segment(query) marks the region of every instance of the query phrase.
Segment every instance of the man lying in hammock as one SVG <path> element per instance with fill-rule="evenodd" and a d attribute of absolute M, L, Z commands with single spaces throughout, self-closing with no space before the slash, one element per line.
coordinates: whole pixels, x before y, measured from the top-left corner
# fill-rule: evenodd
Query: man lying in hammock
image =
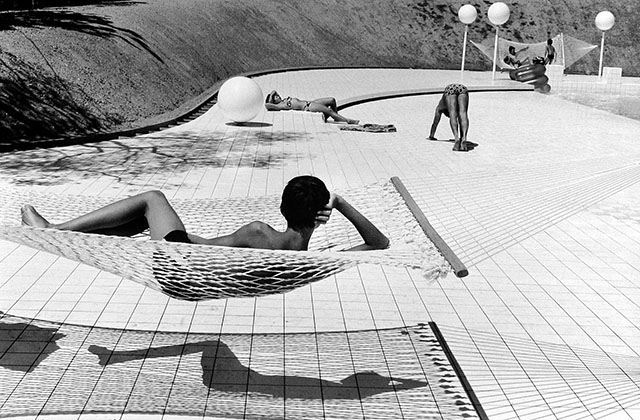
<path fill-rule="evenodd" d="M 338 113 L 336 99 L 332 97 L 323 98 L 311 100 L 302 100 L 297 98 L 291 97 L 282 98 L 277 91 L 273 90 L 267 96 L 265 102 L 265 108 L 269 111 L 295 110 L 322 113 L 324 123 L 329 117 L 338 122 L 344 122 L 348 124 L 359 124 L 359 120 L 350 119 L 343 116 Z"/>
<path fill-rule="evenodd" d="M 389 243 L 387 237 L 372 223 L 342 197 L 329 191 L 321 180 L 312 176 L 301 176 L 291 179 L 283 191 L 280 210 L 287 222 L 287 228 L 283 233 L 262 222 L 255 221 L 241 227 L 236 231 L 228 235 L 207 239 L 186 232 L 185 226 L 162 192 L 158 191 L 150 191 L 126 198 L 71 220 L 58 224 L 51 223 L 39 214 L 32 205 L 22 206 L 22 224 L 30 226 L 110 235 L 131 236 L 148 229 L 152 240 L 236 247 L 288 250 L 307 250 L 310 239 L 316 227 L 327 222 L 333 209 L 337 210 L 351 222 L 365 242 L 348 250 L 358 250 L 385 249 Z"/>

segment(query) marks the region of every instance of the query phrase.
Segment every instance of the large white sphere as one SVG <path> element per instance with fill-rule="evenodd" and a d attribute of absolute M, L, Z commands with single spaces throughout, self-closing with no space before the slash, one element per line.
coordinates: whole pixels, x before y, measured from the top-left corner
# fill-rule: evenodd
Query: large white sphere
<path fill-rule="evenodd" d="M 501 25 L 505 23 L 509 18 L 510 12 L 508 7 L 505 3 L 501 2 L 494 2 L 489 8 L 488 13 L 488 17 L 491 22 L 495 25 Z"/>
<path fill-rule="evenodd" d="M 240 76 L 226 80 L 218 92 L 218 105 L 225 116 L 232 121 L 241 123 L 249 121 L 256 117 L 259 112 L 263 109 L 264 103 L 263 92 L 256 82 L 249 78 Z"/>
<path fill-rule="evenodd" d="M 607 31 L 613 27 L 615 22 L 615 17 L 611 12 L 607 11 L 602 11 L 596 16 L 595 20 L 595 24 L 597 28 L 603 31 Z"/>
<path fill-rule="evenodd" d="M 458 12 L 458 16 L 460 21 L 465 24 L 470 24 L 474 22 L 477 17 L 477 11 L 475 7 L 469 3 L 465 5 L 461 6 Z"/>

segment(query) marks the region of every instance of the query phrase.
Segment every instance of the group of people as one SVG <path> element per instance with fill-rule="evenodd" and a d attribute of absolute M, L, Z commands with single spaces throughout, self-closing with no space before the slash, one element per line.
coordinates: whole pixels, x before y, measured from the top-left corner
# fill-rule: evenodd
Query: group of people
<path fill-rule="evenodd" d="M 132 236 L 149 229 L 150 239 L 197 244 L 266 249 L 295 250 L 306 250 L 312 235 L 317 227 L 328 222 L 333 210 L 340 212 L 356 229 L 364 242 L 348 250 L 356 251 L 382 249 L 389 245 L 389 240 L 373 223 L 343 197 L 329 191 L 321 180 L 312 176 L 299 176 L 290 180 L 283 190 L 280 211 L 287 222 L 285 231 L 279 231 L 260 221 L 251 222 L 226 235 L 212 238 L 205 238 L 187 232 L 184 224 L 164 194 L 157 190 L 141 193 L 115 202 L 73 219 L 52 224 L 31 205 L 24 205 L 21 210 L 22 224 L 29 226 L 109 235 Z M 462 84 L 447 85 L 437 107 L 428 139 L 436 140 L 434 135 L 442 115 L 449 117 L 455 140 L 453 150 L 460 151 L 467 150 L 466 141 L 469 123 L 467 112 L 469 100 L 468 89 Z M 266 97 L 266 107 L 270 110 L 299 110 L 322 113 L 325 121 L 330 118 L 336 121 L 357 124 L 357 120 L 348 119 L 338 113 L 335 98 L 324 98 L 308 101 L 292 97 L 282 98 L 275 90 Z"/>
<path fill-rule="evenodd" d="M 288 224 L 284 231 L 279 231 L 262 222 L 256 221 L 249 223 L 226 235 L 213 238 L 204 238 L 188 232 L 180 218 L 161 191 L 149 191 L 118 201 L 74 219 L 58 223 L 51 223 L 31 205 L 22 206 L 22 223 L 29 226 L 103 234 L 131 236 L 148 229 L 152 240 L 250 248 L 292 250 L 306 250 L 312 235 L 317 227 L 328 222 L 333 210 L 338 211 L 350 221 L 359 233 L 364 242 L 349 250 L 369 250 L 386 248 L 389 244 L 388 238 L 366 217 L 341 196 L 330 192 L 321 180 L 312 176 L 298 176 L 289 181 L 283 191 L 280 210 Z M 436 107 L 428 138 L 436 141 L 435 133 L 443 115 L 449 118 L 450 126 L 454 136 L 453 151 L 467 151 L 469 91 L 465 85 L 454 83 L 446 86 Z M 303 100 L 291 96 L 283 98 L 274 90 L 266 96 L 265 105 L 269 111 L 296 110 L 321 113 L 325 122 L 330 118 L 337 122 L 359 124 L 358 120 L 350 119 L 339 114 L 336 99 L 331 97 L 309 100 Z M 512 45 L 504 62 L 519 67 L 528 61 L 517 59 L 519 52 Z M 555 50 L 549 38 L 545 58 L 545 64 L 554 62 Z"/>
<path fill-rule="evenodd" d="M 468 88 L 461 84 L 451 84 L 445 87 L 444 92 L 437 106 L 429 136 L 429 140 L 437 140 L 434 136 L 442 115 L 444 115 L 450 119 L 450 123 L 454 136 L 453 151 L 467 151 L 467 136 L 469 121 L 467 112 L 469 100 Z M 302 111 L 322 113 L 325 123 L 330 118 L 337 122 L 341 122 L 349 124 L 359 124 L 358 120 L 350 119 L 339 114 L 337 107 L 337 102 L 335 98 L 329 97 L 311 100 L 305 100 L 289 96 L 283 99 L 278 92 L 273 90 L 265 98 L 265 108 L 270 111 L 297 110 Z"/>
<path fill-rule="evenodd" d="M 521 53 L 529 49 L 529 47 L 525 47 L 519 50 L 516 50 L 515 46 L 512 45 L 508 47 L 508 54 L 504 57 L 503 61 L 508 65 L 514 68 L 520 67 L 530 63 L 530 57 L 520 58 Z M 546 43 L 544 56 L 540 58 L 540 63 L 544 65 L 552 64 L 555 59 L 556 55 L 556 51 L 553 45 L 553 40 L 549 38 Z M 534 64 L 536 61 L 534 59 Z"/>

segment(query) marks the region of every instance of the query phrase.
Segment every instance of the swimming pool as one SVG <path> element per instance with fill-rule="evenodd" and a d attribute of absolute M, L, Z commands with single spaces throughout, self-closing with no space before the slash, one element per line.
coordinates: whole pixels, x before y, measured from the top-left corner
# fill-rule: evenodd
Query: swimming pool
<path fill-rule="evenodd" d="M 562 98 L 577 103 L 630 118 L 640 120 L 640 97 L 635 95 L 614 94 L 606 93 L 572 92 L 565 92 L 556 94 Z"/>

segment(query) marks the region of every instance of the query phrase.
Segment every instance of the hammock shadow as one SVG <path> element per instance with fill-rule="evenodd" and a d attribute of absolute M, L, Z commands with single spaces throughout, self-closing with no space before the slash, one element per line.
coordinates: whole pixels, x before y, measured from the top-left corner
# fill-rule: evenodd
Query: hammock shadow
<path fill-rule="evenodd" d="M 212 132 L 206 134 L 191 132 L 167 133 L 135 138 L 131 140 L 121 139 L 59 148 L 41 149 L 12 153 L 0 154 L 0 174 L 6 175 L 6 179 L 17 185 L 57 185 L 81 178 L 105 176 L 136 185 L 140 177 L 164 172 L 176 174 L 199 168 L 245 167 L 262 168 L 277 167 L 290 159 L 295 159 L 297 155 L 294 148 L 285 147 L 269 148 L 270 144 L 291 143 L 305 139 L 304 133 L 288 132 L 265 132 L 250 130 L 246 135 L 231 137 L 224 133 Z M 182 182 L 180 176 L 174 176 L 164 185 L 171 186 L 173 181 L 177 185 Z M 100 165 L 94 164 L 98 160 Z"/>
<path fill-rule="evenodd" d="M 2 321 L 3 312 L 0 312 L 0 356 L 0 367 L 27 373 L 31 373 L 44 360 L 52 353 L 60 349 L 56 341 L 66 336 L 57 332 L 58 328 L 48 328 L 36 326 L 29 323 L 10 323 Z"/>
<path fill-rule="evenodd" d="M 358 372 L 348 376 L 339 381 L 332 381 L 309 377 L 290 375 L 267 375 L 245 366 L 225 343 L 219 340 L 208 340 L 182 345 L 173 345 L 147 348 L 138 350 L 112 351 L 107 348 L 93 345 L 88 350 L 99 357 L 99 365 L 104 366 L 146 359 L 175 357 L 202 352 L 201 360 L 203 385 L 211 389 L 222 392 L 247 394 L 258 393 L 276 398 L 323 399 L 351 399 L 356 400 L 387 392 L 411 389 L 428 386 L 426 382 L 404 378 L 391 378 L 372 371 Z"/>

